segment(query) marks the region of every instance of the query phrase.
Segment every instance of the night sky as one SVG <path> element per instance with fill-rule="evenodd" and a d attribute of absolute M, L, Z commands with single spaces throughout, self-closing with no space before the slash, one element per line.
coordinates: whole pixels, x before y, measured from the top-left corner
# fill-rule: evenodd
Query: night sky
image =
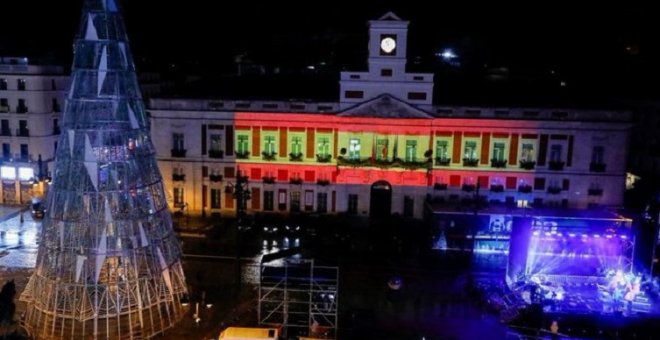
<path fill-rule="evenodd" d="M 455 80 L 467 88 L 474 82 L 482 83 L 495 68 L 505 67 L 509 78 L 523 86 L 530 82 L 542 83 L 539 92 L 565 82 L 565 89 L 588 96 L 615 95 L 639 98 L 659 98 L 660 24 L 651 8 L 631 5 L 584 7 L 553 2 L 546 6 L 480 5 L 473 3 L 454 5 L 444 1 L 433 5 L 439 9 L 429 9 L 427 1 L 332 1 L 324 5 L 318 2 L 247 1 L 235 2 L 199 0 L 174 1 L 134 0 L 124 2 L 124 15 L 138 69 L 150 71 L 174 71 L 190 74 L 224 74 L 234 69 L 232 61 L 237 54 L 245 54 L 256 62 L 293 70 L 325 62 L 331 74 L 342 69 L 361 69 L 365 65 L 367 32 L 365 21 L 378 18 L 390 9 L 410 23 L 408 60 L 417 60 L 409 66 L 433 72 L 453 81 L 443 86 L 450 88 Z M 55 58 L 59 62 L 70 65 L 71 42 L 79 21 L 81 0 L 54 1 L 21 0 L 0 3 L 0 54 Z M 444 47 L 454 48 L 462 60 L 460 67 L 444 65 L 433 54 Z"/>

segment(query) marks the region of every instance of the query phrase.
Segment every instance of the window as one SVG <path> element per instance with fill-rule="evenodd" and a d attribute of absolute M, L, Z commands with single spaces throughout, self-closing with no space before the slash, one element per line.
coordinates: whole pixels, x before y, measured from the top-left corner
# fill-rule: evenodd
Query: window
<path fill-rule="evenodd" d="M 381 76 L 386 77 L 391 77 L 393 73 L 392 69 L 381 69 Z"/>
<path fill-rule="evenodd" d="M 327 193 L 319 193 L 321 192 L 317 193 L 317 212 L 320 213 L 326 213 L 327 211 Z"/>
<path fill-rule="evenodd" d="M 53 98 L 52 101 L 52 111 L 56 113 L 59 113 L 61 110 L 59 103 L 57 98 Z"/>
<path fill-rule="evenodd" d="M 408 95 L 408 100 L 426 100 L 427 96 L 427 94 L 423 92 L 409 92 Z"/>
<path fill-rule="evenodd" d="M 320 155 L 329 155 L 330 153 L 330 148 L 329 137 L 320 137 L 318 138 L 317 149 L 317 153 Z"/>
<path fill-rule="evenodd" d="M 290 211 L 293 212 L 299 212 L 300 210 L 300 192 L 296 191 L 292 191 L 290 194 Z"/>
<path fill-rule="evenodd" d="M 503 161 L 505 158 L 505 143 L 501 142 L 496 142 L 495 144 L 494 142 L 493 155 L 493 159 L 499 161 Z"/>
<path fill-rule="evenodd" d="M 408 162 L 415 162 L 416 160 L 416 148 L 417 142 L 415 141 L 406 141 L 406 146 L 405 161 Z"/>
<path fill-rule="evenodd" d="M 25 99 L 18 99 L 17 113 L 26 113 L 28 109 L 27 108 L 25 104 Z"/>
<path fill-rule="evenodd" d="M 17 82 L 17 88 L 19 91 L 23 91 L 26 90 L 26 83 L 25 79 L 18 79 Z"/>
<path fill-rule="evenodd" d="M 356 194 L 349 194 L 348 197 L 348 211 L 346 211 L 350 214 L 357 214 L 358 208 L 358 195 Z"/>
<path fill-rule="evenodd" d="M 211 197 L 211 209 L 220 209 L 221 195 L 221 190 L 219 189 L 213 189 L 213 187 L 210 191 Z"/>
<path fill-rule="evenodd" d="M 448 145 L 448 141 L 443 140 L 441 141 L 437 141 L 436 144 L 436 148 L 435 152 L 436 158 L 441 159 L 448 159 L 449 157 Z"/>
<path fill-rule="evenodd" d="M 51 90 L 55 91 L 56 89 L 57 91 L 56 81 L 55 79 L 51 79 Z"/>
<path fill-rule="evenodd" d="M 20 156 L 22 160 L 27 160 L 29 159 L 29 155 L 28 144 L 20 144 Z"/>
<path fill-rule="evenodd" d="M 302 137 L 298 136 L 293 136 L 292 138 L 291 149 L 291 153 L 294 155 L 301 155 L 302 153 Z"/>
<path fill-rule="evenodd" d="M 29 136 L 29 131 L 27 127 L 27 120 L 19 120 L 19 130 L 17 135 L 20 136 Z"/>
<path fill-rule="evenodd" d="M 210 151 L 222 151 L 222 143 L 223 139 L 221 134 L 211 134 L 210 137 Z"/>
<path fill-rule="evenodd" d="M 275 136 L 265 136 L 264 152 L 268 154 L 275 154 Z"/>
<path fill-rule="evenodd" d="M 3 78 L 0 78 L 0 90 L 7 90 L 7 80 Z"/>
<path fill-rule="evenodd" d="M 387 160 L 388 158 L 388 140 L 386 139 L 381 139 L 377 140 L 376 154 L 377 160 Z"/>
<path fill-rule="evenodd" d="M 562 158 L 562 146 L 556 144 L 551 146 L 550 159 L 550 161 L 555 162 L 560 162 Z"/>
<path fill-rule="evenodd" d="M 359 99 L 363 98 L 363 91 L 345 91 L 345 97 L 348 98 L 355 99 Z"/>
<path fill-rule="evenodd" d="M 1 130 L 0 134 L 4 136 L 10 136 L 11 134 L 9 127 L 9 121 L 6 119 L 2 119 L 0 128 Z"/>
<path fill-rule="evenodd" d="M 173 202 L 175 207 L 179 208 L 183 208 L 184 206 L 184 188 L 180 187 L 175 187 L 173 190 L 174 201 Z"/>
<path fill-rule="evenodd" d="M 60 129 L 59 122 L 57 118 L 53 119 L 53 134 L 58 134 L 60 133 Z"/>
<path fill-rule="evenodd" d="M 264 211 L 273 211 L 274 209 L 274 192 L 272 191 L 264 191 L 264 205 L 263 207 Z"/>
<path fill-rule="evenodd" d="M 604 147 L 602 146 L 594 146 L 592 152 L 592 157 L 591 162 L 597 164 L 603 164 L 604 162 Z"/>
<path fill-rule="evenodd" d="M 237 140 L 237 150 L 239 154 L 246 154 L 248 151 L 248 136 L 246 135 L 238 135 Z"/>
<path fill-rule="evenodd" d="M 360 140 L 354 138 L 349 140 L 349 156 L 348 154 L 349 159 L 354 160 L 359 160 L 360 158 Z"/>
<path fill-rule="evenodd" d="M 3 148 L 3 157 L 5 160 L 9 160 L 11 157 L 11 145 L 8 143 L 4 143 L 2 144 Z"/>
<path fill-rule="evenodd" d="M 530 143 L 523 143 L 522 145 L 522 149 L 521 160 L 524 161 L 530 162 L 534 161 L 534 144 Z"/>
<path fill-rule="evenodd" d="M 474 160 L 478 158 L 477 151 L 477 145 L 476 141 L 466 141 L 465 143 L 464 154 L 464 158 L 472 160 Z"/>
<path fill-rule="evenodd" d="M 0 112 L 9 112 L 8 98 L 0 98 Z"/>
<path fill-rule="evenodd" d="M 172 149 L 175 150 L 184 150 L 184 134 L 182 133 L 173 133 L 172 136 Z"/>

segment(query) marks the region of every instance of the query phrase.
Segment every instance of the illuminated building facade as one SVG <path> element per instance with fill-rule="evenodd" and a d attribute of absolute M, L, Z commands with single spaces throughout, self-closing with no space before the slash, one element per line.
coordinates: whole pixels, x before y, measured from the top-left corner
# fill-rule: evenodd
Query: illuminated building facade
<path fill-rule="evenodd" d="M 251 194 L 248 210 L 258 212 L 347 214 L 378 216 L 393 214 L 421 218 L 427 201 L 458 202 L 474 199 L 476 195 L 489 203 L 583 209 L 592 206 L 617 206 L 622 204 L 630 117 L 627 112 L 541 108 L 489 107 L 453 107 L 432 105 L 433 74 L 406 73 L 406 43 L 408 23 L 390 13 L 370 23 L 368 72 L 341 72 L 339 102 L 247 101 L 177 99 L 151 99 L 150 106 L 153 139 L 160 147 L 157 156 L 173 208 L 192 214 L 233 213 L 236 204 L 226 188 L 239 172 L 249 177 Z"/>
<path fill-rule="evenodd" d="M 43 192 L 48 174 L 49 165 L 53 160 L 58 138 L 60 133 L 60 118 L 70 81 L 61 66 L 32 64 L 27 58 L 7 57 L 0 57 L 0 142 L 2 149 L 0 164 L 0 175 L 2 182 L 0 186 L 0 204 L 18 204 L 30 202 L 32 196 L 40 196 Z"/>

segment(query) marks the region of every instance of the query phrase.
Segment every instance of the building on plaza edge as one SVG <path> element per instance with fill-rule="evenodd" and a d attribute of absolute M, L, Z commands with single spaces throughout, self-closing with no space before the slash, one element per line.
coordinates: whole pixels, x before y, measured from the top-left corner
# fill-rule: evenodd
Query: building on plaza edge
<path fill-rule="evenodd" d="M 433 105 L 433 74 L 406 72 L 407 23 L 391 12 L 369 23 L 368 70 L 364 72 L 341 72 L 339 102 L 261 101 L 174 99 L 153 99 L 149 102 L 153 142 L 159 146 L 157 156 L 172 209 L 191 214 L 233 214 L 236 204 L 228 187 L 239 173 L 248 177 L 251 196 L 247 209 L 254 212 L 337 214 L 342 213 L 366 216 L 385 216 L 392 214 L 421 218 L 428 202 L 460 205 L 476 198 L 494 205 L 582 209 L 599 206 L 617 206 L 622 205 L 630 118 L 629 112 L 523 107 L 454 107 Z"/>
<path fill-rule="evenodd" d="M 114 0 L 84 0 L 79 32 L 73 45 L 75 49 L 70 89 L 67 96 L 52 183 L 47 195 L 46 208 L 35 268 L 20 299 L 28 304 L 22 322 L 32 339 L 147 339 L 163 333 L 184 316 L 187 288 L 182 267 L 180 246 L 172 227 L 172 222 L 149 131 L 149 127 L 121 14 Z"/>
<path fill-rule="evenodd" d="M 60 134 L 60 117 L 69 84 L 69 77 L 60 66 L 35 63 L 27 58 L 11 57 L 0 57 L 0 144 L 2 144 L 2 153 L 0 161 L 0 204 L 27 204 L 32 198 L 42 196 L 48 185 L 51 165 L 57 145 L 57 140 Z"/>

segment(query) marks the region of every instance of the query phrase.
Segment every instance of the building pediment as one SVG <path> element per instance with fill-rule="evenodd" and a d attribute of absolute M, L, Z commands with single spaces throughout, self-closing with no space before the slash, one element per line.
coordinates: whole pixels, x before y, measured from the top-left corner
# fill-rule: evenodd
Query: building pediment
<path fill-rule="evenodd" d="M 338 116 L 347 117 L 362 117 L 385 118 L 400 118 L 404 119 L 409 118 L 426 118 L 430 119 L 433 118 L 430 114 L 416 107 L 389 95 L 382 95 L 368 101 L 358 104 L 339 113 Z"/>

